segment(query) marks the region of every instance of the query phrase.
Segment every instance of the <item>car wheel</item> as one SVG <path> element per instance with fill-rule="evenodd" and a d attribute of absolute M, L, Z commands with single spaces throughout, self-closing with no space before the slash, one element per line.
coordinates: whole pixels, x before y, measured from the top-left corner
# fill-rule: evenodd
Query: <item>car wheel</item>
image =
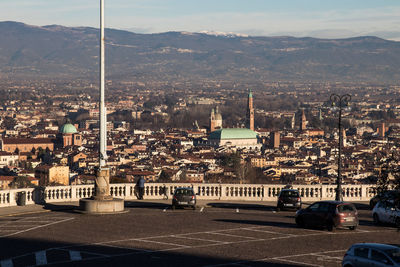
<path fill-rule="evenodd" d="M 331 232 L 335 230 L 335 227 L 333 222 L 328 222 L 327 225 L 327 230 Z"/>
<path fill-rule="evenodd" d="M 378 214 L 374 213 L 373 216 L 373 221 L 375 225 L 379 225 L 380 224 L 380 220 Z"/>
<path fill-rule="evenodd" d="M 350 226 L 349 229 L 351 230 L 355 230 L 356 228 L 356 226 Z"/>
<path fill-rule="evenodd" d="M 371 210 L 373 209 L 375 205 L 374 204 L 371 200 L 369 205 Z"/>
<path fill-rule="evenodd" d="M 396 227 L 400 229 L 400 217 L 397 217 L 395 221 L 395 223 Z"/>
<path fill-rule="evenodd" d="M 300 227 L 304 228 L 305 225 L 303 219 L 301 218 L 296 218 L 296 223 L 298 227 Z"/>

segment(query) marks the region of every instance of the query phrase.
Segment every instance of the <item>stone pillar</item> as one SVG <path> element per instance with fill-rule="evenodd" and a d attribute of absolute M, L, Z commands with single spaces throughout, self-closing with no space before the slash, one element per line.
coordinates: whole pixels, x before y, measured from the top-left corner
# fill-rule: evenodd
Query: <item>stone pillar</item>
<path fill-rule="evenodd" d="M 320 188 L 321 192 L 319 193 L 321 193 L 320 196 L 320 200 L 324 200 L 327 199 L 326 194 L 326 186 L 325 188 L 322 184 Z"/>
<path fill-rule="evenodd" d="M 96 200 L 109 200 L 113 198 L 110 194 L 110 184 L 109 186 L 110 169 L 108 168 L 103 168 L 105 167 L 98 169 L 97 176 L 95 182 L 95 195 L 92 197 Z"/>

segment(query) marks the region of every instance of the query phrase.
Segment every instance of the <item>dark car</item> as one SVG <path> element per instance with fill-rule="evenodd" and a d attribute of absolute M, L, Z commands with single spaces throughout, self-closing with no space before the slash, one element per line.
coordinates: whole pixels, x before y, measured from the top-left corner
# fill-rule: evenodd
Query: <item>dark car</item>
<path fill-rule="evenodd" d="M 196 196 L 192 188 L 188 188 L 180 187 L 175 190 L 172 200 L 172 209 L 174 209 L 177 207 L 190 207 L 193 209 L 197 208 L 196 207 Z"/>
<path fill-rule="evenodd" d="M 321 201 L 319 202 L 315 202 L 305 209 L 302 209 L 296 212 L 295 219 L 297 225 L 301 227 L 319 227 L 326 228 L 330 231 L 340 227 L 347 227 L 351 230 L 355 230 L 359 222 L 358 217 L 358 213 L 354 205 L 351 203 L 339 201 Z"/>
<path fill-rule="evenodd" d="M 356 244 L 353 244 L 347 251 L 342 261 L 342 267 L 353 267 L 376 266 L 400 266 L 400 248 L 396 246 L 384 244 L 374 243 L 360 243 Z"/>
<path fill-rule="evenodd" d="M 370 209 L 372 210 L 379 201 L 383 200 L 387 200 L 400 201 L 400 190 L 389 190 L 382 192 L 377 194 L 377 195 L 370 199 Z"/>
<path fill-rule="evenodd" d="M 286 209 L 301 209 L 301 205 L 302 205 L 300 194 L 298 190 L 292 189 L 282 189 L 279 194 L 277 204 L 277 211 L 283 210 Z"/>

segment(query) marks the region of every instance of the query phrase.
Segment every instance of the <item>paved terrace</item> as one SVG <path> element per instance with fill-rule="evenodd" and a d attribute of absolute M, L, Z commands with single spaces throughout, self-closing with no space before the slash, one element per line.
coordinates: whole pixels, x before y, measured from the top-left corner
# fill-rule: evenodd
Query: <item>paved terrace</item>
<path fill-rule="evenodd" d="M 28 202 L 34 202 L 25 206 L 8 205 L 0 208 L 0 267 L 49 265 L 58 266 L 240 266 L 339 266 L 345 252 L 351 244 L 358 242 L 379 242 L 400 245 L 400 233 L 392 225 L 376 226 L 372 224 L 371 212 L 368 208 L 368 202 L 364 201 L 362 194 L 368 192 L 369 188 L 357 186 L 345 191 L 361 194 L 353 197 L 359 211 L 360 225 L 355 231 L 341 229 L 331 232 L 321 229 L 302 229 L 295 225 L 293 211 L 275 212 L 276 196 L 269 196 L 267 192 L 272 192 L 277 188 L 266 185 L 217 185 L 220 190 L 213 188 L 209 185 L 193 185 L 199 196 L 197 210 L 186 209 L 170 210 L 170 200 L 162 200 L 155 187 L 164 184 L 148 184 L 146 190 L 146 199 L 142 201 L 135 200 L 134 195 L 125 201 L 126 213 L 100 216 L 85 215 L 75 211 L 79 202 L 68 200 L 78 191 L 92 192 L 90 187 L 79 186 L 48 188 L 41 190 L 41 195 L 35 190 L 30 191 Z M 302 192 L 311 194 L 304 197 L 306 204 L 322 198 L 321 190 L 326 193 L 331 187 L 307 187 Z M 114 194 L 118 192 L 127 198 L 126 192 L 130 192 L 132 184 L 112 186 Z M 180 185 L 166 184 L 169 189 Z M 9 196 L 14 196 L 19 192 L 8 192 Z M 236 199 L 227 199 L 231 192 Z M 206 196 L 201 196 L 203 188 Z M 238 199 L 242 193 L 242 200 Z"/>
<path fill-rule="evenodd" d="M 265 201 L 221 201 L 199 200 L 196 210 L 186 209 L 170 210 L 170 200 L 132 200 L 125 202 L 127 212 L 122 214 L 97 216 L 81 214 L 75 211 L 79 202 L 50 203 L 42 205 L 35 204 L 24 206 L 5 207 L 0 209 L 0 266 L 40 266 L 44 265 L 65 266 L 226 266 L 339 266 L 344 253 L 351 244 L 358 242 L 380 242 L 400 245 L 400 233 L 392 226 L 376 226 L 372 224 L 371 213 L 368 209 L 368 203 L 360 202 L 356 203 L 359 210 L 360 226 L 354 231 L 341 229 L 331 232 L 321 229 L 303 229 L 295 226 L 293 211 L 274 212 L 275 202 Z"/>

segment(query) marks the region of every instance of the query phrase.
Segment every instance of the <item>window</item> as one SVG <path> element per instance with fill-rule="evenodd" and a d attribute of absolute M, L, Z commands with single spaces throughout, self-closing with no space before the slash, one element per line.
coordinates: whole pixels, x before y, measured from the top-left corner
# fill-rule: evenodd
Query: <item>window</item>
<path fill-rule="evenodd" d="M 372 250 L 371 253 L 371 259 L 378 262 L 385 263 L 390 263 L 389 259 L 382 253 L 378 251 L 374 250 Z"/>
<path fill-rule="evenodd" d="M 338 211 L 341 212 L 351 212 L 355 211 L 355 209 L 353 205 L 339 205 L 338 207 Z"/>
<path fill-rule="evenodd" d="M 329 205 L 330 207 L 329 203 L 321 203 L 320 208 L 319 206 L 319 211 L 324 212 L 328 212 L 329 210 Z"/>
<path fill-rule="evenodd" d="M 319 209 L 320 203 L 316 203 L 314 204 L 310 206 L 309 205 L 309 209 L 312 211 L 317 211 Z"/>
<path fill-rule="evenodd" d="M 284 197 L 299 197 L 299 193 L 296 191 L 281 191 L 281 196 Z"/>
<path fill-rule="evenodd" d="M 367 258 L 368 258 L 368 253 L 369 249 L 368 248 L 358 247 L 359 248 L 355 248 L 354 251 L 354 255 L 358 257 Z"/>
<path fill-rule="evenodd" d="M 385 252 L 390 258 L 391 256 L 391 259 L 397 263 L 400 263 L 400 249 L 396 249 L 398 248 L 394 249 L 385 250 Z"/>

